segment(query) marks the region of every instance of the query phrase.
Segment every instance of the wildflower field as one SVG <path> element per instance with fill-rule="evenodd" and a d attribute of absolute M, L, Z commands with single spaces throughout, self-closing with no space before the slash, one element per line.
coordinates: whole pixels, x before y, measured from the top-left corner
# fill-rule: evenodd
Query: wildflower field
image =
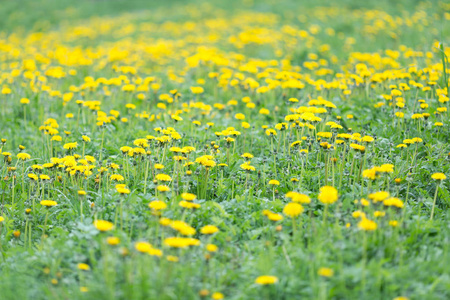
<path fill-rule="evenodd" d="M 450 299 L 450 153 L 449 110 L 450 4 L 446 1 L 355 1 L 234 0 L 226 1 L 143 1 L 133 0 L 87 1 L 26 0 L 0 3 L 0 300 L 36 299 Z"/>

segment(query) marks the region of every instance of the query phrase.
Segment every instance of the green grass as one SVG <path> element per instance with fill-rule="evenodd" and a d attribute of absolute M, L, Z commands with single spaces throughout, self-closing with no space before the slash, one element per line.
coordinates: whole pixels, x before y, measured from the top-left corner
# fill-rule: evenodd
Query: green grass
<path fill-rule="evenodd" d="M 413 299 L 449 299 L 450 279 L 448 275 L 450 227 L 448 178 L 441 181 L 432 179 L 433 173 L 449 174 L 448 74 L 449 66 L 444 64 L 443 53 L 449 56 L 450 6 L 444 2 L 392 1 L 211 1 L 41 1 L 3 1 L 0 16 L 0 138 L 6 140 L 0 143 L 0 299 L 219 299 L 221 292 L 226 299 Z M 285 195 L 291 190 L 311 198 L 311 203 L 302 203 L 303 213 L 291 218 L 285 206 L 292 201 Z M 318 197 L 322 186 L 335 186 L 339 196 L 336 202 L 328 205 Z M 196 245 L 177 248 L 167 245 L 170 237 L 192 238 Z M 276 275 L 277 283 L 263 287 L 254 281 L 261 275 Z M 188 209 L 181 193 L 195 193 L 197 209 Z M 115 228 L 103 233 L 94 224 L 96 220 L 110 221 Z M 380 168 L 372 180 L 366 170 L 392 163 L 392 173 Z M 153 250 L 142 253 L 135 248 L 138 242 L 150 242 Z M 387 191 L 394 200 L 374 199 L 374 192 Z M 158 212 L 148 207 L 154 201 L 162 201 L 168 206 Z M 211 235 L 201 233 L 205 225 L 216 225 L 219 231 Z M 43 200 L 57 201 L 56 207 L 47 208 L 39 203 Z M 188 154 L 175 149 L 187 146 L 196 148 Z M 170 182 L 157 179 L 157 173 L 171 176 Z M 119 173 L 125 180 L 116 183 L 110 176 Z M 119 245 L 107 244 L 110 237 L 118 237 Z M 324 276 L 320 269 L 331 268 L 332 276 Z M 208 251 L 208 243 L 218 246 L 217 252 Z M 31 155 L 25 161 L 19 160 L 20 152 Z M 80 262 L 89 265 L 89 271 L 79 269 Z M 202 86 L 203 92 L 195 94 L 191 88 Z M 78 147 L 68 151 L 67 144 L 76 142 Z M 256 169 L 246 172 L 245 161 Z M 266 129 L 273 129 L 277 136 L 268 136 Z M 243 153 L 252 153 L 253 159 L 242 158 Z M 270 186 L 269 180 L 277 180 L 280 185 Z M 181 229 L 173 221 L 185 221 Z M 157 191 L 164 184 L 170 191 Z M 50 179 L 32 179 L 46 174 Z M 389 205 L 389 201 L 397 201 L 399 207 Z M 444 43 L 440 53 L 437 42 Z M 284 121 L 289 128 L 281 130 Z"/>

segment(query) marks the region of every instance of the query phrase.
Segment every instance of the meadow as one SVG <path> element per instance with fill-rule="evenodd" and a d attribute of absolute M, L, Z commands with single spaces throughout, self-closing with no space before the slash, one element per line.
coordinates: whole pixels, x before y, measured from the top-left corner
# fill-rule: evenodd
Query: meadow
<path fill-rule="evenodd" d="M 445 1 L 298 1 L 290 0 L 270 1 L 150 1 L 27 0 L 0 2 L 0 299 L 347 299 L 450 299 L 450 218 L 449 165 L 450 4 Z"/>

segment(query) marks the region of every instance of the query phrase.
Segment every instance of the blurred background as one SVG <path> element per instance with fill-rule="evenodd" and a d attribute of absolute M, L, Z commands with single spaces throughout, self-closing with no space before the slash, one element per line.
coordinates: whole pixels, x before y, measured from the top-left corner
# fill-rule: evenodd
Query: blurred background
<path fill-rule="evenodd" d="M 247 9 L 265 12 L 271 12 L 282 15 L 300 11 L 309 7 L 326 6 L 336 6 L 352 10 L 361 9 L 380 9 L 390 13 L 398 12 L 399 17 L 405 11 L 414 11 L 418 5 L 437 6 L 443 1 L 432 0 L 428 1 L 414 0 L 370 0 L 366 1 L 354 0 L 229 0 L 138 0 L 0 0 L 0 31 L 6 32 L 17 31 L 45 31 L 53 28 L 58 25 L 97 16 L 113 16 L 125 13 L 140 13 L 151 10 L 161 9 L 161 20 L 173 18 L 172 13 L 178 8 L 187 5 L 195 7 L 205 5 L 228 11 Z"/>

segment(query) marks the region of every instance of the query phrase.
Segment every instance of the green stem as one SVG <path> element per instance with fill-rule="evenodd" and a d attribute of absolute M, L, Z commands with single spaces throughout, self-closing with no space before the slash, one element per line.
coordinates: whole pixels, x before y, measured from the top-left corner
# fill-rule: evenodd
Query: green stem
<path fill-rule="evenodd" d="M 436 189 L 434 197 L 432 209 L 431 213 L 430 220 L 433 220 L 434 212 L 437 198 L 439 186 L 439 183 L 436 187 Z"/>

